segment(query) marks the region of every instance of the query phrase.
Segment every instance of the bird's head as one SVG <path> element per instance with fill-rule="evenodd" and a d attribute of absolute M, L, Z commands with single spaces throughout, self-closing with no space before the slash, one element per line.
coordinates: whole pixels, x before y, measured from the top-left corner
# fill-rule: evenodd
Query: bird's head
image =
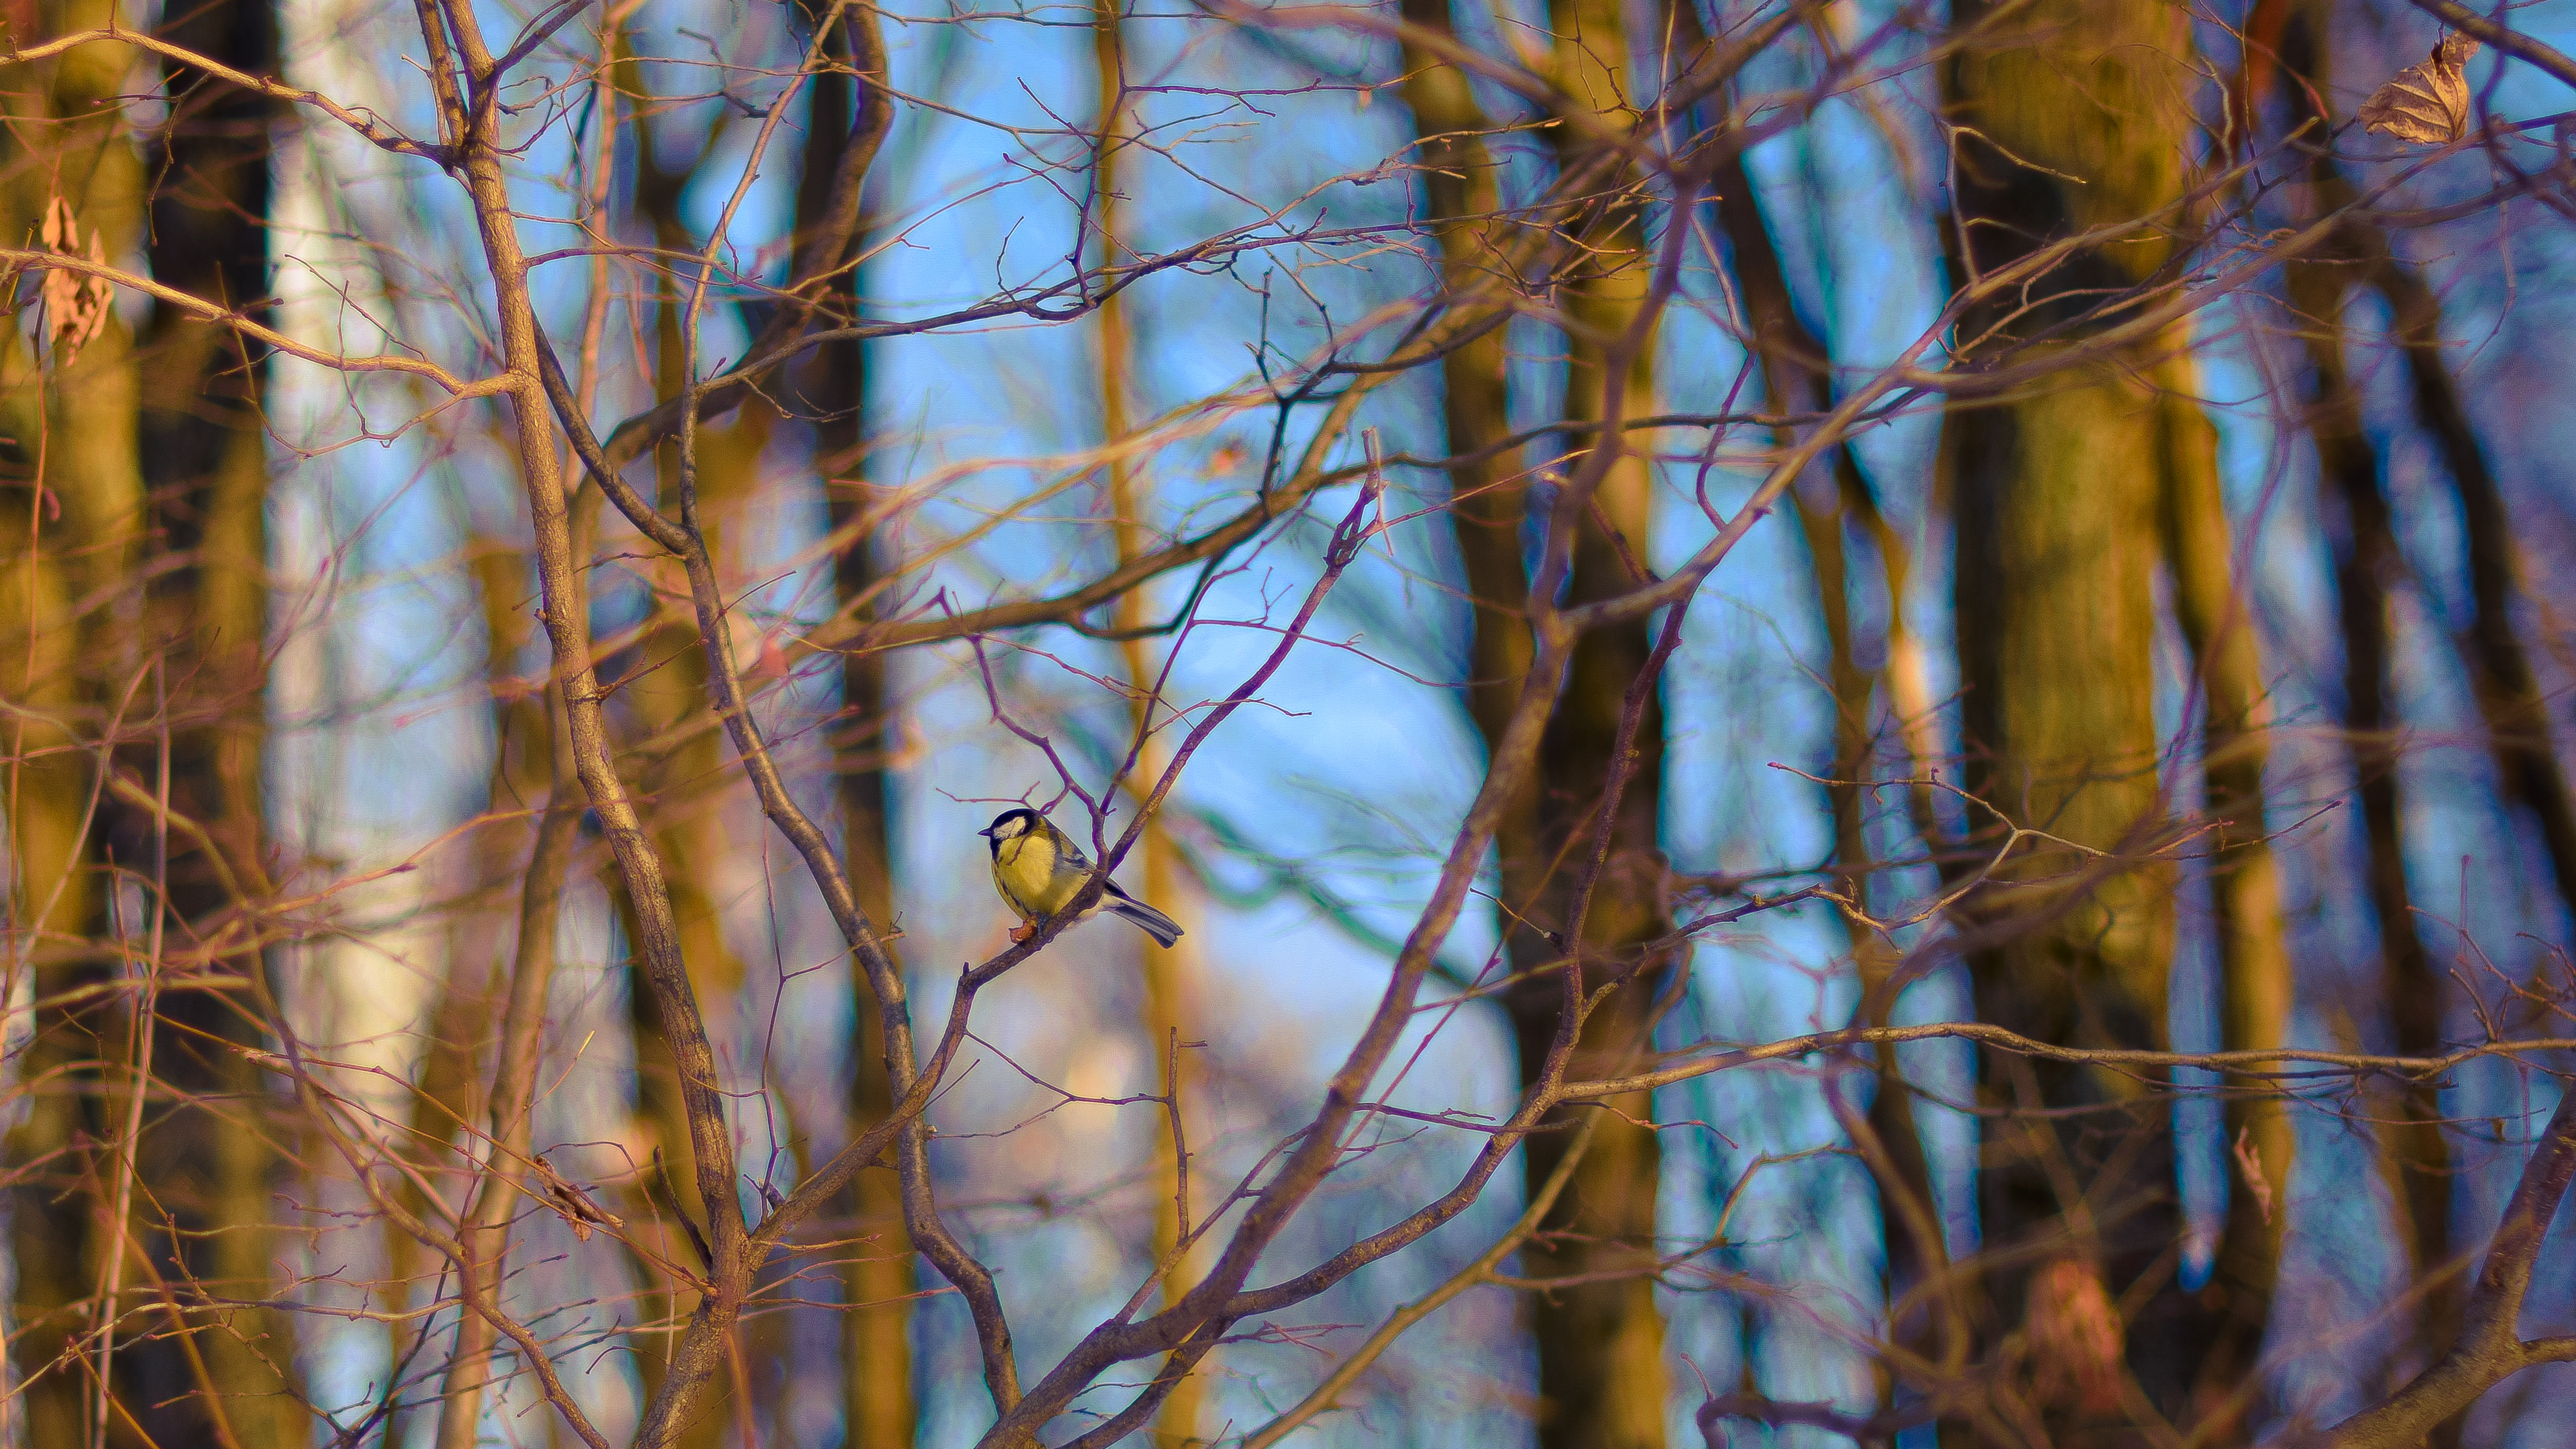
<path fill-rule="evenodd" d="M 996 850 L 1002 842 L 1036 831 L 1040 826 L 1041 818 L 1037 812 L 1026 807 L 1015 807 L 999 814 L 989 826 L 977 833 L 990 841 Z"/>

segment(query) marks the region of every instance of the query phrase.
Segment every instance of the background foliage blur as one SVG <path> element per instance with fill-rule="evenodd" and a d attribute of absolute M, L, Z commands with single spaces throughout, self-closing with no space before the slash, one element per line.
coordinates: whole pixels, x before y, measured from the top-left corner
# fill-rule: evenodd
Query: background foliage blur
<path fill-rule="evenodd" d="M 2573 992 L 2576 517 L 2563 467 L 2576 66 L 2484 45 L 2414 137 L 2364 129 L 2355 110 L 2465 18 L 2397 0 L 1465 4 L 1018 6 L 280 0 L 9 5 L 3 232 L 17 322 L 0 342 L 0 658 L 7 855 L 8 1437 L 19 1445 L 1053 1443 L 1133 1432 L 1154 1442 L 2241 1444 L 2384 1414 L 2344 1443 L 2556 1445 L 2576 1428 L 2575 1259 L 2550 1232 Z M 1044 803 L 1119 876 L 1190 929 L 1170 954 L 1114 923 L 1079 927 L 990 981 L 914 1135 L 866 966 L 880 936 L 930 1043 L 969 965 L 1009 949 L 975 830 L 1011 801 Z M 1284 1215 L 1241 1266 L 1257 1289 L 1404 1230 L 1312 1291 L 1255 1304 L 1225 1249 L 1267 1184 Z M 873 1127 L 891 1133 L 779 1242 L 729 1247 Z M 576 414 L 706 566 L 604 500 Z M 777 820 L 817 821 L 870 928 L 862 945 Z M 1058 1385 L 1049 1369 L 1134 1318 L 1184 1327 Z M 1383 1025 L 1360 1115 L 1319 1133 L 1329 1081 Z M 595 762 L 577 682 L 553 629 L 586 636 L 601 682 Z M 761 731 L 785 794 L 759 798 L 727 719 Z M 687 988 L 723 1111 L 692 1098 Z M 559 471 L 565 574 L 530 504 Z M 1329 1174 L 1288 1193 L 1294 1150 L 1330 1137 Z M 2565 5 L 2503 15 L 2517 36 L 2563 38 Z M 599 801 L 594 762 L 631 792 L 637 834 Z"/>

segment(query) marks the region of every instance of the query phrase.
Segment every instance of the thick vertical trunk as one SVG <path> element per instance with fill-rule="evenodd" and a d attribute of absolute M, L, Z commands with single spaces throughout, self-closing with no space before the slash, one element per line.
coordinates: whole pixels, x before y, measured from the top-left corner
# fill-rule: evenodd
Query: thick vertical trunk
<path fill-rule="evenodd" d="M 109 1125 L 112 1100 L 131 1088 L 128 998 L 93 996 L 142 952 L 112 953 L 100 940 L 121 924 L 138 942 L 150 934 L 113 908 L 90 815 L 96 731 L 140 671 L 145 652 L 133 626 L 141 600 L 115 586 L 132 578 L 145 533 L 131 337 L 115 318 L 73 361 L 32 356 L 17 328 L 7 330 L 7 491 L 0 504 L 1 683 L 30 707 L 7 726 L 9 987 L 33 990 L 31 1035 L 8 1066 L 27 1103 L 6 1144 L 13 1177 L 9 1215 L 14 1287 L 11 1363 L 26 1443 L 86 1444 L 94 1390 L 71 1351 L 94 1320 L 87 1302 L 104 1267 L 106 1202 L 95 1196 L 114 1160 L 93 1147 L 122 1135 Z M 62 125 L 54 116 L 83 114 L 116 89 L 125 59 L 92 47 L 35 67 L 26 88 L 6 94 L 12 138 L 59 137 L 59 156 L 10 145 L 6 224 L 13 237 L 38 231 L 56 174 L 83 237 L 97 231 L 116 255 L 138 235 L 142 181 L 127 137 L 112 125 Z M 54 31 L 100 23 L 106 6 L 74 6 L 46 17 Z M 150 874 L 151 858 L 123 864 Z"/>
<path fill-rule="evenodd" d="M 2088 849 L 2121 853 L 2149 843 L 2159 817 L 2152 702 L 2156 399 L 2129 374 L 2100 369 L 2043 397 L 1949 417 L 1943 439 L 1957 504 L 1957 613 L 1969 747 L 1986 752 L 1971 776 L 1971 790 L 2014 821 Z M 2181 1241 L 2165 1103 L 2121 1073 L 1989 1057 L 1984 1090 L 1991 1106 L 2135 1106 L 2060 1134 L 2022 1121 L 1990 1129 L 1980 1181 L 1983 1238 L 1991 1255 L 2073 1262 L 2091 1277 L 2091 1292 L 2126 1293 L 2135 1276 Z M 2110 874 L 2063 848 L 2025 846 L 2011 875 L 2017 886 L 1983 902 L 2000 942 L 1972 962 L 1979 1017 L 2041 1040 L 2088 1047 L 2162 1047 L 2172 930 L 2169 867 L 2140 865 Z M 2038 1284 L 2078 1281 L 2012 1267 L 1986 1271 L 2002 1322 L 2017 1322 Z M 2097 1392 L 2068 1410 L 2114 1414 L 2120 1407 Z M 2059 1189 L 2070 1181 L 2089 1190 L 2071 1201 Z M 2159 1357 L 2157 1344 L 2140 1341 L 2141 1358 Z M 2069 1368 L 2061 1385 L 2087 1377 Z"/>
<path fill-rule="evenodd" d="M 1623 702 L 1651 655 L 1649 628 L 1642 622 L 1591 632 L 1574 647 L 1562 693 L 1539 749 L 1533 854 L 1505 884 L 1516 910 L 1509 960 L 1521 973 L 1580 963 L 1587 988 L 1620 982 L 1585 1023 L 1574 1072 L 1610 1072 L 1648 1041 L 1656 1000 L 1674 964 L 1668 948 L 1659 830 L 1664 734 L 1659 697 L 1648 694 L 1630 760 L 1616 760 Z M 1529 1277 L 1590 1279 L 1529 1299 L 1539 1358 L 1540 1442 L 1547 1449 L 1643 1449 L 1664 1444 L 1667 1390 L 1662 1321 L 1652 1293 L 1660 1142 L 1650 1127 L 1652 1101 L 1643 1094 L 1616 1101 L 1522 1260 Z M 1612 458 L 1574 540 L 1567 602 L 1578 606 L 1635 587 L 1648 550 L 1652 487 L 1650 459 L 1630 447 L 1621 421 L 1654 405 L 1654 340 L 1634 335 L 1647 310 L 1652 257 L 1646 243 L 1646 193 L 1622 173 L 1616 194 L 1604 198 L 1580 264 L 1560 293 L 1566 329 L 1565 421 L 1598 426 L 1572 434 L 1561 477 L 1593 465 L 1586 454 L 1611 449 Z M 1619 0 L 1553 0 L 1556 83 L 1608 122 L 1623 120 L 1635 96 L 1635 47 Z M 1558 1028 L 1563 992 L 1551 970 L 1509 994 L 1524 1081 L 1535 1080 Z M 1578 939 L 1552 943 L 1527 923 L 1562 928 L 1576 913 L 1597 819 L 1610 812 L 1609 848 Z M 1554 1173 L 1567 1136 L 1542 1131 L 1524 1146 L 1525 1183 L 1533 1188 Z M 1561 173 L 1591 160 L 1590 144 L 1563 128 L 1550 129 Z"/>
<path fill-rule="evenodd" d="M 47 624 L 30 695 L 60 698 L 69 717 L 103 722 L 124 701 L 123 777 L 168 783 L 169 823 L 148 791 L 109 791 L 84 838 L 85 778 L 76 801 L 58 763 L 25 770 L 11 826 L 23 852 L 13 922 L 44 933 L 34 954 L 39 1001 L 115 974 L 177 967 L 227 984 L 156 992 L 141 982 L 81 1009 L 42 1008 L 18 1070 L 44 1085 L 11 1145 L 19 1160 L 43 1164 L 14 1216 L 22 1372 L 51 1361 L 84 1326 L 79 1299 L 112 1289 L 120 1317 L 111 1378 L 110 1442 L 290 1442 L 307 1428 L 286 1381 L 294 1344 L 283 1317 L 263 1308 L 208 1311 L 208 1301 L 268 1298 L 276 1173 L 266 1080 L 243 1050 L 265 1042 L 263 960 L 245 905 L 265 893 L 261 788 L 266 467 L 259 407 L 265 360 L 229 333 L 158 307 L 138 344 L 113 323 L 74 360 L 54 357 L 43 403 L 15 404 L 27 469 L 58 507 L 10 510 L 30 522 L 22 617 Z M 84 249 L 95 232 L 110 256 L 141 242 L 158 280 L 259 313 L 267 288 L 269 104 L 177 67 L 147 232 L 145 176 L 116 105 L 130 54 L 93 44 L 43 64 L 13 104 L 64 119 L 19 131 L 47 137 L 51 155 L 17 170 L 11 228 L 30 233 L 58 184 Z M 274 67 L 273 17 L 264 3 L 214 4 L 169 22 L 175 40 L 256 73 Z M 85 1443 L 97 1388 L 66 1360 L 35 1380 L 26 1396 L 30 1442 Z M 110 865 L 143 881 L 141 919 L 127 918 L 90 872 Z M 113 7 L 74 2 L 41 17 L 53 32 L 111 24 Z M 62 606 L 80 596 L 107 600 L 94 617 L 71 619 Z M 130 1009 L 152 1003 L 148 1057 Z M 114 935 L 123 949 L 77 945 Z"/>
<path fill-rule="evenodd" d="M 1671 962 L 1648 945 L 1666 934 L 1657 810 L 1664 740 L 1659 706 L 1650 697 L 1618 800 L 1606 800 L 1623 699 L 1651 649 L 1643 624 L 1596 632 L 1579 643 L 1528 794 L 1509 808 L 1497 833 L 1510 969 L 1533 978 L 1507 997 L 1524 1081 L 1537 1071 L 1557 1030 L 1561 970 L 1571 949 L 1589 984 L 1623 981 L 1587 1021 L 1575 1073 L 1611 1070 L 1644 1041 Z M 1544 1449 L 1626 1449 L 1663 1444 L 1666 1380 L 1651 1274 L 1659 1157 L 1646 1099 L 1617 1101 L 1522 1259 L 1528 1277 L 1588 1279 L 1526 1300 L 1539 1363 L 1538 1432 Z M 1616 423 L 1648 404 L 1653 386 L 1651 342 L 1634 350 L 1615 388 L 1609 375 L 1647 297 L 1643 202 L 1623 191 L 1590 224 L 1588 262 L 1562 293 L 1569 331 L 1565 418 L 1608 427 L 1576 433 L 1561 472 L 1572 475 L 1592 447 L 1620 448 L 1574 547 L 1570 602 L 1598 599 L 1632 583 L 1627 559 L 1644 560 L 1650 493 L 1647 461 L 1626 451 Z M 1443 358 L 1446 451 L 1465 460 L 1451 469 L 1452 513 L 1471 598 L 1468 710 L 1489 744 L 1498 739 L 1531 658 L 1523 536 L 1530 495 L 1518 454 L 1499 445 L 1509 433 L 1504 329 L 1491 329 Z M 1488 126 L 1463 75 L 1421 47 L 1407 47 L 1405 89 L 1422 143 L 1426 197 L 1447 291 L 1459 295 L 1490 269 L 1499 188 L 1481 138 Z M 1630 45 L 1618 4 L 1575 0 L 1552 12 L 1559 83 L 1606 115 L 1619 116 L 1631 97 Z M 1556 943 L 1547 932 L 1568 919 L 1576 880 L 1588 873 L 1591 828 L 1603 809 L 1613 812 L 1610 850 L 1579 942 Z M 1540 1132 L 1524 1148 L 1524 1182 L 1547 1180 L 1562 1158 L 1564 1133 Z M 1406 0 L 1404 18 L 1436 32 L 1451 29 L 1441 0 Z M 1579 143 L 1561 141 L 1560 165 L 1581 160 Z"/>
<path fill-rule="evenodd" d="M 1092 175 L 1095 266 L 1114 267 L 1129 257 L 1123 232 L 1127 118 L 1125 35 L 1118 0 L 1100 0 L 1093 19 L 1095 80 L 1099 106 Z M 1196 941 L 1187 936 L 1169 949 L 1137 939 L 1148 1057 L 1158 1065 L 1154 1086 L 1178 1094 L 1177 1115 L 1196 1106 L 1189 1056 L 1179 1044 L 1193 1034 L 1189 1006 Z M 1125 791 L 1140 809 L 1165 768 L 1169 756 L 1149 727 L 1170 721 L 1170 711 L 1156 711 L 1157 665 L 1147 639 L 1151 601 L 1143 588 L 1120 594 L 1112 613 L 1130 697 L 1129 730 L 1142 740 Z M 1151 1255 L 1156 1265 L 1169 1264 L 1161 1290 L 1164 1302 L 1176 1302 L 1193 1284 L 1190 1265 L 1181 1251 L 1186 1227 L 1180 1216 L 1184 1142 L 1165 1124 L 1156 1147 Z M 1103 443 L 1116 450 L 1127 438 L 1134 344 L 1123 291 L 1104 298 L 1097 314 L 1097 350 Z M 1135 851 L 1141 894 L 1186 928 L 1195 925 L 1182 902 L 1177 845 L 1160 814 L 1148 818 Z M 1114 450 L 1106 465 L 1107 501 L 1116 560 L 1122 566 L 1143 553 L 1146 537 L 1134 460 Z M 1156 1417 L 1155 1443 L 1174 1449 L 1205 1441 L 1202 1417 L 1212 1359 L 1201 1358 L 1195 1370 L 1173 1389 Z"/>
<path fill-rule="evenodd" d="M 140 966 L 148 928 L 116 911 L 103 870 L 92 802 L 95 735 L 144 669 L 139 594 L 118 586 L 133 579 L 147 537 L 132 338 L 111 313 L 103 333 L 72 357 L 30 355 L 17 328 L 8 331 L 9 493 L 0 512 L 8 654 L 0 678 L 35 710 L 8 725 L 11 966 L 28 963 L 35 1006 L 29 1039 L 10 1065 L 28 1109 L 9 1134 L 15 1337 L 11 1347 L 28 1443 L 85 1443 L 95 1389 L 70 1351 L 94 1321 L 87 1302 L 105 1270 L 107 1201 L 95 1195 L 117 1167 L 94 1146 L 123 1136 L 110 1105 L 135 1088 L 129 1072 L 132 996 L 86 996 Z M 81 239 L 97 234 L 109 255 L 122 255 L 140 235 L 144 181 L 128 134 L 110 118 L 129 54 L 94 45 L 28 68 L 4 98 L 11 114 L 6 222 L 11 236 L 35 236 L 56 199 L 69 209 Z M 41 23 L 50 34 L 105 23 L 113 7 L 90 3 L 46 7 Z M 148 687 L 122 717 L 154 715 Z M 138 943 L 119 953 L 101 942 L 119 933 Z M 150 876 L 150 855 L 120 863 Z"/>
<path fill-rule="evenodd" d="M 870 1167 L 853 1178 L 848 1203 L 858 1236 L 841 1274 L 847 1304 L 841 1318 L 845 1444 L 851 1449 L 909 1449 L 918 1434 L 909 1329 L 916 1271 L 894 1172 Z M 883 654 L 858 650 L 842 656 L 842 718 L 831 737 L 846 868 L 861 909 L 891 932 L 894 913 L 891 763 L 898 741 Z M 815 430 L 815 459 L 835 533 L 861 524 L 872 496 L 861 476 L 866 442 L 866 352 L 856 339 L 819 346 L 800 389 Z M 830 69 L 814 78 L 799 198 L 799 232 L 818 225 L 847 141 L 855 99 L 849 77 Z M 875 1048 L 877 1003 L 866 974 L 853 958 L 850 977 L 857 1022 L 845 1130 L 853 1138 L 885 1119 L 894 1096 L 886 1065 Z M 865 531 L 840 541 L 832 559 L 836 600 L 843 609 L 861 605 L 878 580 L 877 541 Z M 857 316 L 856 269 L 834 286 L 828 309 L 837 317 Z M 846 44 L 833 44 L 834 59 L 847 63 Z"/>
<path fill-rule="evenodd" d="M 264 354 L 232 333 L 157 307 L 148 335 L 141 461 L 162 531 L 157 545 L 191 557 L 191 565 L 167 579 L 154 635 L 195 660 L 189 727 L 174 740 L 171 809 L 206 824 L 210 847 L 173 856 L 168 898 L 175 917 L 203 921 L 238 909 L 237 890 L 264 895 L 263 757 L 266 610 Z M 169 1267 L 201 1275 L 210 1295 L 236 1302 L 268 1298 L 272 1261 L 282 1247 L 267 1228 L 283 1167 L 266 1116 L 267 1080 L 244 1050 L 264 1044 L 262 956 L 254 944 L 228 955 L 219 974 L 254 988 L 162 994 L 156 1073 L 170 1089 L 205 1103 L 163 1116 L 138 1147 L 138 1169 L 164 1204 L 196 1197 L 194 1223 L 179 1210 Z M 273 102 L 172 66 L 173 111 L 161 145 L 169 159 L 153 198 L 149 257 L 156 278 L 197 296 L 219 299 L 265 321 Z M 198 1335 L 200 1370 L 178 1343 L 152 1343 L 142 1376 L 204 1374 L 221 1404 L 167 1404 L 147 1389 L 136 1413 L 153 1443 L 211 1442 L 226 1426 L 237 1443 L 292 1442 L 309 1428 L 281 1373 L 293 1366 L 290 1321 L 275 1311 L 226 1309 L 198 1320 L 226 1328 Z M 163 28 L 170 39 L 258 76 L 276 69 L 275 15 L 266 0 L 224 0 L 175 15 Z M 218 1225 L 223 1229 L 193 1243 L 181 1234 Z"/>
<path fill-rule="evenodd" d="M 745 977 L 743 964 L 724 936 L 724 881 L 740 858 L 727 821 L 737 777 L 713 704 L 696 618 L 684 603 L 688 589 L 677 561 L 655 550 L 641 566 L 655 585 L 658 615 L 626 657 L 614 693 L 623 705 L 624 749 L 643 822 L 661 859 L 682 958 L 714 1041 L 726 1040 Z M 637 1067 L 635 1121 L 648 1150 L 661 1152 L 674 1193 L 658 1210 L 640 1201 L 630 1220 L 661 1225 L 660 1249 L 670 1262 L 690 1263 L 697 1252 L 673 1211 L 692 1216 L 697 1169 L 683 1087 L 640 950 L 630 960 L 629 1003 Z M 774 407 L 754 399 L 727 428 L 701 430 L 697 437 L 696 488 L 710 555 L 722 577 L 738 512 L 757 484 L 757 464 L 779 416 Z M 673 253 L 693 252 L 697 245 L 679 216 L 680 197 L 695 168 L 670 173 L 653 164 L 653 128 L 641 125 L 634 209 L 654 227 L 656 244 Z M 657 397 L 675 398 L 683 388 L 685 287 L 662 275 L 655 304 L 654 349 Z M 733 1435 L 735 1417 L 755 1411 L 726 1378 L 705 1394 L 675 1442 L 683 1449 L 713 1449 Z M 637 1257 L 646 1320 L 675 1330 L 688 1319 L 694 1292 Z M 639 1342 L 637 1363 L 648 1403 L 659 1393 L 676 1332 Z M 677 513 L 677 452 L 667 444 L 657 453 L 665 512 Z M 631 952 L 642 937 L 620 873 L 609 883 Z"/>
<path fill-rule="evenodd" d="M 82 731 L 54 721 L 96 720 L 109 677 L 131 673 L 133 650 L 111 650 L 109 610 L 75 613 L 75 603 L 115 574 L 107 553 L 126 552 L 137 540 L 142 488 L 129 452 L 120 466 L 75 472 L 40 446 L 12 449 L 12 485 L 0 499 L 0 684 L 29 707 L 7 728 L 8 941 L 14 989 L 30 989 L 36 1005 L 28 1039 L 10 1063 L 13 1089 L 25 1094 L 25 1114 L 8 1133 L 7 1154 L 13 1181 L 8 1209 L 13 1272 L 13 1378 L 27 1443 L 84 1444 L 92 1387 L 67 1355 L 89 1323 L 85 1305 L 104 1245 L 96 1229 L 106 1209 L 93 1195 L 99 1165 L 89 1145 L 110 1138 L 105 1062 L 119 1054 L 128 1027 L 116 1003 L 78 995 L 111 979 L 115 964 L 94 944 L 109 910 L 85 826 L 95 775 Z M 91 398 L 124 382 L 131 402 L 125 339 L 114 324 L 60 379 L 40 378 L 14 345 L 10 432 L 22 441 L 74 424 L 119 434 L 114 412 L 96 418 L 64 417 L 86 407 L 55 405 L 44 395 L 77 385 Z M 129 404 L 120 430 L 130 450 L 133 417 Z M 32 982 L 21 988 L 19 962 L 31 969 Z M 93 668 L 121 658 L 124 670 Z"/>
<path fill-rule="evenodd" d="M 2186 343 L 2167 336 L 2063 371 L 2042 390 L 1957 410 L 1944 421 L 1943 454 L 1956 499 L 1956 602 L 1973 789 L 2015 824 L 2048 831 L 2077 849 L 2025 842 L 1999 882 L 1975 899 L 1987 943 L 1971 964 L 1981 1018 L 2045 1040 L 2088 1047 L 2162 1047 L 2173 927 L 2169 863 L 2119 857 L 2158 846 L 2164 830 L 2153 719 L 2154 585 L 2161 533 L 2189 546 L 2173 558 L 2182 613 L 2209 685 L 2213 806 L 2229 824 L 2218 882 L 2230 1036 L 2253 1047 L 2275 1044 L 2288 986 L 2259 838 L 2259 760 L 2244 740 L 2253 680 L 2229 631 L 2210 436 L 2188 411 L 2187 370 L 2164 359 Z M 2279 1231 L 2242 1187 L 2220 1248 L 2220 1293 L 2183 1295 L 2173 1273 L 2185 1227 L 2175 1187 L 2169 1103 L 2123 1074 L 1989 1055 L 1984 1089 L 1993 1104 L 2093 1111 L 1989 1129 L 1979 1193 L 1997 1326 L 2029 1334 L 2027 1400 L 2059 1431 L 2090 1424 L 2126 1444 L 2141 1408 L 2183 1424 L 2235 1401 L 2263 1333 Z M 1954 17 L 1965 47 L 1947 68 L 1948 99 L 1962 130 L 1956 196 L 1961 271 L 1967 285 L 2072 232 L 2106 227 L 2107 238 L 1971 310 L 1960 330 L 1973 362 L 2053 328 L 2052 349 L 2089 334 L 2085 312 L 2171 262 L 2190 149 L 2191 37 L 2181 9 L 2056 1 L 2021 7 L 1961 5 Z M 2287 1133 L 2267 1117 L 2240 1122 L 2276 1188 L 2287 1178 Z M 2105 1360 L 2110 1332 L 2125 1337 L 2125 1363 Z"/>

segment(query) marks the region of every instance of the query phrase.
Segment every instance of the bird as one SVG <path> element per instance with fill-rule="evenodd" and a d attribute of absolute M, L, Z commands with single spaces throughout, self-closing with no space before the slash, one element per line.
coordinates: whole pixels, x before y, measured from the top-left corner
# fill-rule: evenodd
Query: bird
<path fill-rule="evenodd" d="M 1083 888 L 1094 868 L 1073 841 L 1034 809 L 1017 807 L 1002 812 L 979 834 L 989 841 L 996 892 L 1024 922 L 1009 934 L 1015 943 L 1033 936 L 1040 921 L 1061 911 Z M 1163 912 L 1129 895 L 1113 881 L 1105 881 L 1101 897 L 1076 920 L 1107 910 L 1136 924 L 1166 949 L 1185 932 Z"/>

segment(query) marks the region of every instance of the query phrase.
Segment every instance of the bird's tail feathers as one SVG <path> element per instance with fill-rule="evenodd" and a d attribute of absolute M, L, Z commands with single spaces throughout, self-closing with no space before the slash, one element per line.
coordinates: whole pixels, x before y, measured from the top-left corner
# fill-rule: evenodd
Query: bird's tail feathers
<path fill-rule="evenodd" d="M 1170 949 L 1184 933 L 1181 927 L 1160 911 L 1140 901 L 1122 895 L 1109 898 L 1102 903 L 1106 909 L 1134 923 L 1155 939 L 1160 946 Z"/>

